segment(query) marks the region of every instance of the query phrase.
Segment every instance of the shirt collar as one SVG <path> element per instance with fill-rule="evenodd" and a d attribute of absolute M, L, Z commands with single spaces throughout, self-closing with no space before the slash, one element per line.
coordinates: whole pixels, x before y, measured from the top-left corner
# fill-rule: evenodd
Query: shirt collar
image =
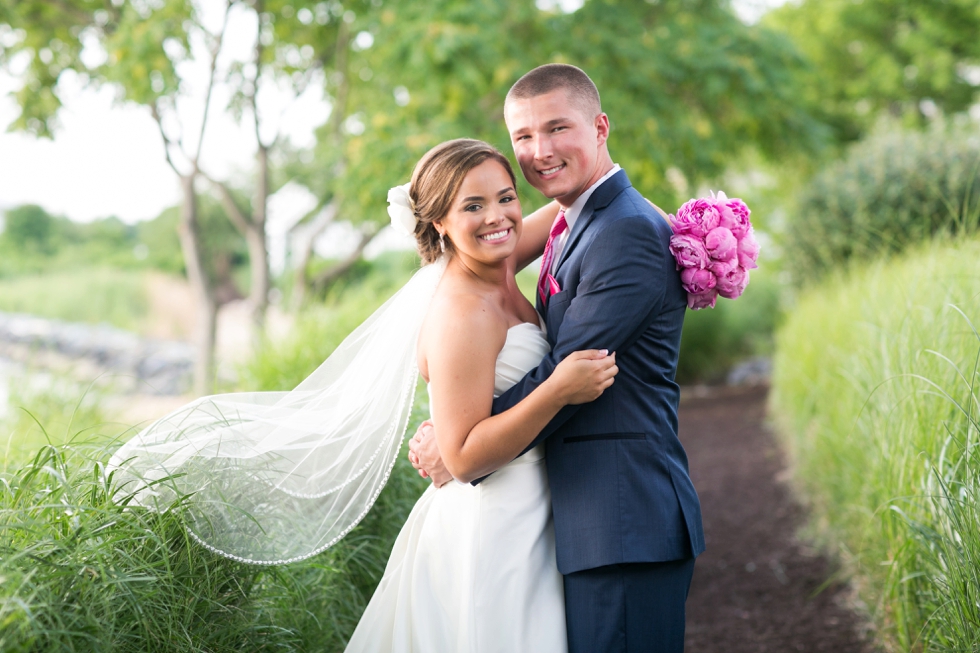
<path fill-rule="evenodd" d="M 617 164 L 614 164 L 611 170 L 602 177 L 584 192 L 574 201 L 572 205 L 565 210 L 565 218 L 569 232 L 573 229 L 575 224 L 585 205 L 595 190 L 602 184 L 622 168 Z"/>

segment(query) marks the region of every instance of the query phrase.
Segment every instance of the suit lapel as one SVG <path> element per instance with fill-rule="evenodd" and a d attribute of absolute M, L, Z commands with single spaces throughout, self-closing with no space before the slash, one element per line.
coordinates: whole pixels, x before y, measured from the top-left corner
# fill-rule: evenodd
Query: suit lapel
<path fill-rule="evenodd" d="M 625 172 L 621 169 L 596 189 L 583 208 L 582 212 L 578 217 L 566 243 L 562 250 L 555 272 L 556 277 L 562 265 L 567 259 L 589 224 L 593 220 L 596 211 L 605 208 L 621 192 L 631 185 Z"/>
<path fill-rule="evenodd" d="M 588 224 L 594 216 L 594 194 L 589 199 L 578 217 L 566 243 L 562 250 L 559 260 L 555 269 L 556 275 L 574 247 L 577 243 Z"/>

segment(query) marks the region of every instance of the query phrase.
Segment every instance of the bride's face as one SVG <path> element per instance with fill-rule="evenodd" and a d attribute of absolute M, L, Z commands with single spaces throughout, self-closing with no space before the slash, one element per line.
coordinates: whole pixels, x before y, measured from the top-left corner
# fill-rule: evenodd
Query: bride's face
<path fill-rule="evenodd" d="M 522 228 L 521 206 L 511 177 L 500 163 L 491 159 L 472 169 L 465 177 L 447 215 L 436 223 L 437 229 L 454 244 L 457 255 L 485 263 L 492 263 L 504 260 L 515 251 Z"/>

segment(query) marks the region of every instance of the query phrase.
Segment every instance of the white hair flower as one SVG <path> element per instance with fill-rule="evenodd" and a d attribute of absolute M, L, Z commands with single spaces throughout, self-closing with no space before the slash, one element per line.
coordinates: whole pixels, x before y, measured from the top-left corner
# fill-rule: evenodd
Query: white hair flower
<path fill-rule="evenodd" d="M 419 220 L 415 214 L 415 208 L 409 193 L 410 183 L 391 188 L 388 193 L 387 200 L 389 205 L 387 209 L 394 229 L 399 232 L 414 237 L 416 226 Z"/>

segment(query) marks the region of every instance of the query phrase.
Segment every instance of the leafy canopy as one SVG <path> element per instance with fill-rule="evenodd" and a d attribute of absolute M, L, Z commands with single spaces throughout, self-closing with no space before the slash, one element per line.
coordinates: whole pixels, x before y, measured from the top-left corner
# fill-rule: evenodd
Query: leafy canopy
<path fill-rule="evenodd" d="M 799 3 L 789 3 L 765 16 L 763 24 L 785 32 L 813 64 L 802 88 L 814 112 L 833 125 L 839 140 L 848 141 L 861 137 L 882 113 L 905 117 L 909 122 L 920 124 L 940 111 L 951 113 L 965 110 L 977 100 L 980 90 L 980 4 L 973 0 L 945 0 L 941 2 L 912 2 L 908 0 L 805 0 Z"/>

